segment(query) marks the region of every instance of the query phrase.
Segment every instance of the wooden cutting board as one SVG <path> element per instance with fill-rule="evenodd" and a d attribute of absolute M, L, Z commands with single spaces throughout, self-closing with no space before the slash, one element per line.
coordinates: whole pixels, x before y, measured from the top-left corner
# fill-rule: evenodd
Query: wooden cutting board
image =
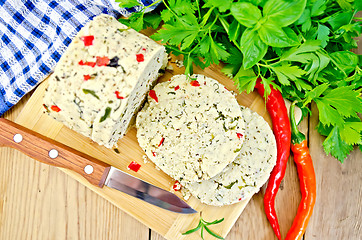
<path fill-rule="evenodd" d="M 39 85 L 30 99 L 18 117 L 16 122 L 39 133 L 108 163 L 126 172 L 164 189 L 171 190 L 174 181 L 160 170 L 157 170 L 152 162 L 144 162 L 143 156 L 145 155 L 139 146 L 136 137 L 136 129 L 132 128 L 118 143 L 119 154 L 113 149 L 108 149 L 93 142 L 89 139 L 69 129 L 62 124 L 54 120 L 43 112 L 42 99 L 48 81 L 45 81 Z M 200 232 L 185 236 L 182 233 L 196 226 L 199 220 L 200 214 L 185 215 L 173 213 L 159 208 L 127 195 L 113 189 L 107 187 L 100 189 L 92 185 L 79 175 L 66 169 L 60 169 L 67 174 L 92 190 L 138 220 L 166 238 L 171 240 L 178 239 L 200 239 Z M 192 207 L 202 213 L 202 217 L 207 221 L 211 221 L 222 218 L 226 219 L 218 225 L 212 226 L 212 230 L 222 236 L 226 236 L 240 215 L 250 199 L 241 202 L 233 205 L 221 207 L 207 206 L 192 196 L 187 202 Z M 249 94 L 243 93 L 236 95 L 239 104 L 248 107 L 257 112 L 267 120 L 270 125 L 271 121 L 266 111 L 263 99 L 256 92 Z M 226 77 L 221 71 L 221 66 L 212 66 L 203 70 L 197 68 L 193 71 L 218 80 L 223 84 L 231 91 L 237 92 L 232 80 Z M 166 81 L 173 75 L 184 73 L 184 68 L 180 68 L 176 66 L 175 61 L 178 57 L 172 56 L 170 63 L 174 70 L 168 70 L 158 81 Z M 143 165 L 137 173 L 127 169 L 127 167 L 131 161 L 135 161 Z M 215 239 L 206 234 L 205 239 Z M 175 193 L 181 197 L 179 192 Z"/>

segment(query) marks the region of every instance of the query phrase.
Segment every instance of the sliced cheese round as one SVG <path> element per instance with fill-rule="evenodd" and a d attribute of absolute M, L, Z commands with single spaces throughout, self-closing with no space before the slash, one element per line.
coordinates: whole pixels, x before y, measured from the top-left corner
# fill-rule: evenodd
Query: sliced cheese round
<path fill-rule="evenodd" d="M 239 154 L 235 160 L 230 164 L 220 173 L 214 177 L 205 181 L 194 183 L 184 183 L 184 187 L 194 196 L 198 198 L 202 202 L 209 205 L 221 206 L 236 203 L 250 197 L 254 194 L 258 192 L 261 187 L 267 180 L 273 168 L 276 163 L 277 151 L 275 138 L 271 129 L 265 120 L 256 113 L 247 108 L 242 108 L 242 112 L 246 127 L 245 136 L 245 140 Z"/>
<path fill-rule="evenodd" d="M 163 171 L 175 179 L 184 182 L 194 182 L 209 179 L 220 172 L 235 159 L 239 152 L 244 138 L 244 124 L 240 108 L 234 96 L 217 81 L 202 75 L 194 75 L 188 78 L 184 75 L 176 75 L 170 81 L 157 84 L 149 93 L 148 102 L 138 114 L 136 124 L 138 142 L 149 158 Z"/>

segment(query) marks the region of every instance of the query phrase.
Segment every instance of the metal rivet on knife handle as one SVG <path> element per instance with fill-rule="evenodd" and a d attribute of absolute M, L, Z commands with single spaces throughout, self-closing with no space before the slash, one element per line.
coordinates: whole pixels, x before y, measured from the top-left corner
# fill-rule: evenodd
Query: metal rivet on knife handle
<path fill-rule="evenodd" d="M 13 138 L 14 142 L 19 143 L 23 140 L 23 136 L 20 134 L 15 134 Z"/>
<path fill-rule="evenodd" d="M 59 154 L 57 150 L 53 149 L 52 148 L 49 152 L 49 154 L 48 154 L 50 158 L 55 159 L 57 157 L 58 157 Z"/>
<path fill-rule="evenodd" d="M 87 174 L 92 174 L 94 170 L 93 166 L 89 165 L 86 165 L 84 169 L 84 172 Z"/>

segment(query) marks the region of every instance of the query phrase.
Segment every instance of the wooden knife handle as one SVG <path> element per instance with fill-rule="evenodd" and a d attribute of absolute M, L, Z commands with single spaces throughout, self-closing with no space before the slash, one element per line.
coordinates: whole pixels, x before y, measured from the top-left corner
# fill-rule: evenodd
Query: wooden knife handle
<path fill-rule="evenodd" d="M 22 152 L 30 157 L 43 163 L 72 170 L 80 174 L 92 184 L 102 188 L 111 166 L 83 153 L 33 131 L 8 120 L 0 117 L 0 146 L 5 146 L 14 148 Z"/>

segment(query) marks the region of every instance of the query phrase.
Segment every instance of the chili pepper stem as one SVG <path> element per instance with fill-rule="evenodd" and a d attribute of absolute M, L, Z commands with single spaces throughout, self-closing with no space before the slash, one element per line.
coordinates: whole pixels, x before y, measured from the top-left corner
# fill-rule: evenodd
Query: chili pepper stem
<path fill-rule="evenodd" d="M 306 139 L 305 135 L 298 130 L 296 122 L 294 115 L 294 113 L 295 107 L 297 102 L 295 100 L 291 105 L 290 109 L 290 113 L 291 131 L 291 136 L 292 144 L 298 144 L 302 143 Z"/>

